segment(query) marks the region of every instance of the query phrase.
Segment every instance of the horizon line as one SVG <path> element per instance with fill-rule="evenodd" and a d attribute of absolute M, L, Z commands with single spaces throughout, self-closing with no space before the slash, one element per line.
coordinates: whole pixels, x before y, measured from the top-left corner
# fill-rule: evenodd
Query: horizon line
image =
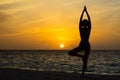
<path fill-rule="evenodd" d="M 72 49 L 70 49 L 0 49 L 0 51 L 68 51 Z M 120 49 L 92 49 L 92 51 L 98 50 L 102 50 L 100 51 L 104 50 L 108 51 L 107 50 L 113 51 L 111 50 L 120 50 Z"/>

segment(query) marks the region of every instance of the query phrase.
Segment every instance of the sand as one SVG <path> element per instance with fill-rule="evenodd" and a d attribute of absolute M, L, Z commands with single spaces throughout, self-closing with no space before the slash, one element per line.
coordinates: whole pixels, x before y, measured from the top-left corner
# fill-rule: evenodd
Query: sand
<path fill-rule="evenodd" d="M 72 73 L 62 72 L 48 71 L 40 71 L 26 70 L 17 69 L 9 68 L 0 68 L 0 80 L 120 80 L 120 75 L 101 75 L 91 74 L 87 74 L 83 77 L 85 78 L 80 78 L 80 74 L 78 73 Z"/>

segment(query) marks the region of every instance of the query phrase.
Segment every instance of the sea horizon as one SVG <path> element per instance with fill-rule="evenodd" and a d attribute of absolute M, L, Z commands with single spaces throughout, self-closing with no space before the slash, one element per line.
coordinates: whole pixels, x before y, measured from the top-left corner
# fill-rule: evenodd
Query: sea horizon
<path fill-rule="evenodd" d="M 47 51 L 45 50 L 50 51 L 70 51 L 72 49 L 0 49 L 0 51 Z M 119 51 L 120 49 L 91 49 L 91 51 L 111 51 L 116 50 L 114 51 Z"/>

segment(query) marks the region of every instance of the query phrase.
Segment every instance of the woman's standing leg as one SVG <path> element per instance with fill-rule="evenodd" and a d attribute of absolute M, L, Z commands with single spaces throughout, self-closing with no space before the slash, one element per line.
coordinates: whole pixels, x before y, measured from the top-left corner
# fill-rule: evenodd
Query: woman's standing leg
<path fill-rule="evenodd" d="M 83 77 L 86 69 L 87 68 L 87 64 L 90 52 L 90 44 L 88 44 L 85 50 L 85 54 L 83 58 L 82 59 L 83 62 L 82 73 L 81 77 Z"/>

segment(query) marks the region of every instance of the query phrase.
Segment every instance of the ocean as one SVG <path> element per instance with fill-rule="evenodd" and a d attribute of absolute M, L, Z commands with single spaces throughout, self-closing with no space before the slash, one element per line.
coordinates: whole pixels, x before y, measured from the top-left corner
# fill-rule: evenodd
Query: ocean
<path fill-rule="evenodd" d="M 15 68 L 27 70 L 45 71 L 53 71 L 64 72 L 68 72 L 73 73 L 71 72 L 81 73 L 82 69 L 82 62 L 81 58 L 77 57 L 69 56 L 67 50 L 0 50 L 0 68 Z M 116 75 L 120 75 L 120 50 L 92 50 L 89 57 L 88 64 L 87 68 L 86 73 L 98 74 Z M 81 52 L 82 54 L 84 53 L 82 52 Z"/>

